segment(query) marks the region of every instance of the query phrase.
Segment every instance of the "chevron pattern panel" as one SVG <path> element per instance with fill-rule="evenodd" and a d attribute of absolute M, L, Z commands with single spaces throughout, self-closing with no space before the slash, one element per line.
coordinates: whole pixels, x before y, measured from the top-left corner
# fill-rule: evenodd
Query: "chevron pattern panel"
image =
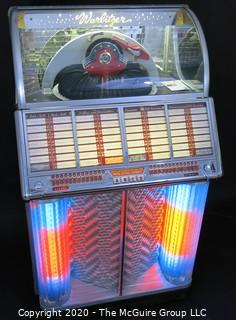
<path fill-rule="evenodd" d="M 120 190 L 115 192 L 97 193 L 77 196 L 72 198 L 72 205 L 69 214 L 70 218 L 71 236 L 72 272 L 73 277 L 85 282 L 98 286 L 112 290 L 117 292 L 120 274 L 120 257 L 121 253 L 120 232 L 121 228 L 120 224 L 121 220 L 121 194 Z"/>
<path fill-rule="evenodd" d="M 128 190 L 127 195 L 126 222 L 124 259 L 123 276 L 123 288 L 137 279 L 156 262 L 161 240 L 162 224 L 165 202 L 164 188 L 160 187 L 150 187 L 146 188 L 141 188 Z"/>

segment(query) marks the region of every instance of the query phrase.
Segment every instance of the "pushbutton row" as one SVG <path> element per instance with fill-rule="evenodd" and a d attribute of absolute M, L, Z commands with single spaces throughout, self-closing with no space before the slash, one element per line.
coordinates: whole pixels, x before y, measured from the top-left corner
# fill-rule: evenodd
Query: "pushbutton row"
<path fill-rule="evenodd" d="M 157 165 L 153 165 L 149 167 L 149 173 L 152 174 L 162 174 L 179 173 L 184 172 L 182 173 L 191 172 L 198 172 L 199 170 L 199 165 L 197 161 L 189 161 L 191 162 L 187 162 L 169 163 Z"/>
<path fill-rule="evenodd" d="M 125 176 L 121 177 L 114 177 L 113 179 L 113 183 L 116 184 L 126 183 L 139 182 L 144 181 L 144 175 L 142 174 L 140 175 Z"/>
<path fill-rule="evenodd" d="M 56 179 L 52 180 L 52 185 L 54 186 L 58 185 L 71 184 L 81 183 L 92 182 L 100 181 L 104 178 L 101 176 L 84 176 L 75 178 L 61 179 Z"/>
<path fill-rule="evenodd" d="M 68 173 L 54 174 L 52 175 L 52 179 L 56 179 L 71 178 L 79 177 L 84 176 L 98 176 L 106 174 L 104 170 L 95 170 L 97 171 L 92 171 L 76 172 Z"/>

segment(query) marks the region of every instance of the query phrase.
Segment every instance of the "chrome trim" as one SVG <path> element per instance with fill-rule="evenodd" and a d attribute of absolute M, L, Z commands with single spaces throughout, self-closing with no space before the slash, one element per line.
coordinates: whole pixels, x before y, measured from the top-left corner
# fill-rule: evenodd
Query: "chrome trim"
<path fill-rule="evenodd" d="M 174 159 L 173 154 L 173 148 L 171 134 L 171 130 L 169 118 L 168 109 L 168 104 L 165 104 L 164 107 L 165 117 L 166 121 L 167 131 L 169 147 L 170 155 L 170 159 L 168 160 L 172 160 Z"/>
<path fill-rule="evenodd" d="M 124 108 L 118 108 L 119 121 L 120 125 L 121 142 L 122 146 L 123 158 L 123 162 L 122 167 L 124 163 L 126 165 L 130 164 L 129 163 L 128 148 L 128 146 L 126 138 L 126 130 L 125 123 L 124 112 Z"/>
<path fill-rule="evenodd" d="M 26 148 L 24 131 L 25 127 L 23 122 L 23 118 L 24 116 L 22 111 L 16 111 L 15 114 L 16 137 L 17 142 L 18 160 L 20 178 L 21 190 L 22 198 L 31 196 L 30 195 L 29 190 L 29 182 L 27 170 L 28 165 L 27 164 L 27 153 L 25 152 L 27 148 Z"/>
<path fill-rule="evenodd" d="M 143 96 L 127 97 L 115 98 L 93 99 L 76 100 L 60 101 L 37 102 L 33 103 L 26 103 L 26 109 L 36 110 L 40 108 L 52 108 L 50 107 L 56 108 L 61 107 L 62 109 L 70 107 L 79 106 L 86 107 L 92 105 L 98 106 L 106 104 L 124 103 L 135 102 L 144 102 L 142 103 L 151 102 L 158 102 L 170 100 L 171 101 L 180 101 L 184 99 L 186 100 L 203 98 L 203 93 L 184 93 L 182 94 L 178 94 L 156 95 Z"/>
<path fill-rule="evenodd" d="M 75 154 L 76 163 L 77 169 L 80 165 L 80 158 L 78 144 L 78 142 L 77 127 L 75 111 L 73 109 L 71 112 L 72 131 L 73 131 L 74 148 Z"/>
<path fill-rule="evenodd" d="M 25 143 L 24 141 L 24 145 L 26 156 L 25 154 L 26 159 L 26 163 L 25 164 L 27 169 L 26 171 L 29 177 L 31 173 L 30 157 L 29 153 L 28 140 L 27 130 L 26 117 L 24 110 L 20 110 L 22 111 L 22 122 L 24 127 L 23 131 L 24 139 Z"/>
<path fill-rule="evenodd" d="M 81 194 L 84 194 L 94 192 L 99 192 L 119 190 L 125 190 L 140 187 L 146 187 L 156 185 L 156 186 L 165 185 L 194 182 L 209 181 L 209 179 L 202 175 L 203 176 L 194 176 L 173 178 L 163 179 L 159 179 L 155 181 L 150 181 L 134 183 L 130 184 L 130 183 L 119 185 L 106 186 L 98 188 L 91 188 L 80 190 L 69 191 L 69 192 L 52 193 L 32 194 L 27 196 L 23 196 L 23 200 L 29 201 L 27 200 L 46 199 L 50 199 L 73 196 Z M 218 179 L 218 175 L 217 177 L 211 177 L 210 179 Z"/>
<path fill-rule="evenodd" d="M 10 26 L 11 41 L 12 47 L 12 51 L 14 68 L 15 80 L 16 100 L 19 109 L 27 107 L 26 106 L 25 94 L 24 81 L 23 74 L 22 57 L 20 48 L 21 48 L 19 33 L 17 26 L 16 19 L 17 21 L 17 12 L 11 9 L 9 10 Z"/>
<path fill-rule="evenodd" d="M 220 177 L 223 175 L 223 171 L 221 154 L 220 143 L 219 138 L 217 125 L 216 118 L 214 102 L 212 97 L 210 97 L 209 100 L 209 108 L 208 108 L 210 115 L 212 127 L 212 136 L 215 147 L 215 156 L 217 160 L 217 164 L 218 166 L 217 170 L 219 173 L 218 177 Z"/>
<path fill-rule="evenodd" d="M 153 4 L 147 5 L 138 4 L 132 5 L 119 5 L 116 4 L 112 5 L 84 5 L 78 6 L 80 5 L 74 6 L 72 5 L 54 6 L 14 6 L 10 8 L 9 12 L 17 10 L 25 10 L 23 11 L 29 10 L 29 11 L 33 10 L 33 11 L 37 10 L 39 12 L 38 13 L 51 10 L 51 11 L 60 10 L 70 10 L 89 9 L 87 10 L 96 9 L 126 9 L 151 9 L 149 8 L 155 9 L 153 8 L 160 9 L 172 9 L 189 8 L 189 6 L 184 4 L 166 5 L 151 5 Z"/>

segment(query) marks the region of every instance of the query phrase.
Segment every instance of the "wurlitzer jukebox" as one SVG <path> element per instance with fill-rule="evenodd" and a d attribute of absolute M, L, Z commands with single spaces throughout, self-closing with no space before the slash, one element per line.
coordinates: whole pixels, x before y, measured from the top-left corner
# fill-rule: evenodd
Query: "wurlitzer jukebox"
<path fill-rule="evenodd" d="M 156 293 L 183 289 L 190 285 L 195 256 L 208 189 L 209 180 L 221 176 L 222 172 L 213 100 L 208 97 L 209 75 L 208 55 L 203 32 L 195 15 L 185 6 L 149 6 L 121 7 L 109 6 L 105 7 L 55 7 L 13 8 L 10 12 L 10 17 L 16 82 L 17 110 L 15 114 L 22 193 L 27 207 L 36 289 L 43 308 L 61 308 L 105 302 Z"/>

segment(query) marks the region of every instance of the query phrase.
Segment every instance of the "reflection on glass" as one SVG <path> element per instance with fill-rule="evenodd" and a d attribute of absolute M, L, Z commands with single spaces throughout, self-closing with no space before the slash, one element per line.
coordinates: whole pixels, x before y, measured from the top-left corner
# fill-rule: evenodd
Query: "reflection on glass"
<path fill-rule="evenodd" d="M 129 9 L 111 10 L 107 12 L 100 9 L 91 11 L 66 10 L 62 11 L 56 10 L 35 12 L 25 12 L 18 22 L 21 44 L 26 102 L 91 99 L 169 94 L 176 93 L 201 92 L 203 88 L 203 76 L 204 70 L 202 52 L 198 33 L 191 19 L 184 10 L 169 9 L 165 11 L 156 9 L 135 10 Z"/>

